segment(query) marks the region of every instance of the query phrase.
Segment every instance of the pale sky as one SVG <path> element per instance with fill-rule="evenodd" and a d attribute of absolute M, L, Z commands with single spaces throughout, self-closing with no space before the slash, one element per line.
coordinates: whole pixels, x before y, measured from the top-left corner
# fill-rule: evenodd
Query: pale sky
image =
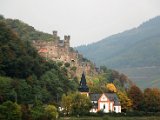
<path fill-rule="evenodd" d="M 28 24 L 32 26 L 36 29 L 44 32 L 51 33 L 53 30 L 57 30 L 62 40 L 64 35 L 71 35 L 71 46 L 75 46 L 92 43 L 100 40 L 106 37 L 123 31 L 131 28 L 136 27 L 143 22 L 147 20 L 156 16 L 160 15 L 160 0 L 0 0 L 0 14 L 4 15 L 4 17 L 9 18 L 19 19 Z"/>

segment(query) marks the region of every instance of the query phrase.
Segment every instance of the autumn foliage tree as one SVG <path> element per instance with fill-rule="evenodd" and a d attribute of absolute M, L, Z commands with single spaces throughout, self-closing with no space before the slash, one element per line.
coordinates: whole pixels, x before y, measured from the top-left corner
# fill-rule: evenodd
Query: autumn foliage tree
<path fill-rule="evenodd" d="M 156 112 L 160 111 L 160 90 L 156 88 L 146 88 L 144 91 L 144 111 L 151 112 Z"/>
<path fill-rule="evenodd" d="M 144 100 L 143 94 L 139 87 L 138 87 L 135 85 L 131 86 L 131 87 L 128 91 L 128 97 L 132 100 L 133 104 L 133 109 L 136 110 L 142 110 L 143 104 L 143 98 Z"/>
<path fill-rule="evenodd" d="M 126 113 L 126 111 L 131 109 L 133 104 L 132 105 L 132 100 L 128 98 L 127 94 L 124 92 L 118 91 L 117 93 L 119 100 L 120 98 L 121 108 L 124 113 L 125 111 Z"/>
<path fill-rule="evenodd" d="M 106 86 L 108 91 L 111 92 L 117 92 L 117 90 L 114 84 L 112 83 L 108 83 Z"/>

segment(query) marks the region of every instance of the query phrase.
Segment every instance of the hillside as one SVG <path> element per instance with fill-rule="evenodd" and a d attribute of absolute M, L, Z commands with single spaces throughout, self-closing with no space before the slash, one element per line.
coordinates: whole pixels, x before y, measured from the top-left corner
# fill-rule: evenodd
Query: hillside
<path fill-rule="evenodd" d="M 23 107 L 22 111 L 24 113 L 28 112 L 27 115 L 31 115 L 33 113 L 29 112 L 34 109 L 34 105 L 44 105 L 52 103 L 57 107 L 59 107 L 62 97 L 65 94 L 78 91 L 79 84 L 79 80 L 76 76 L 72 76 L 72 73 L 75 73 L 76 69 L 75 67 L 67 63 L 59 62 L 50 60 L 46 60 L 38 54 L 37 50 L 30 44 L 32 43 L 21 39 L 18 33 L 8 25 L 4 18 L 3 20 L 0 20 L 0 103 L 4 103 L 7 101 L 12 101 Z M 86 76 L 88 85 L 90 89 L 90 92 L 94 92 L 101 93 L 107 91 L 106 84 L 111 83 L 111 82 L 120 90 L 124 91 L 127 86 L 128 88 L 131 82 L 124 74 L 120 74 L 119 72 L 108 69 L 105 67 L 101 68 L 102 73 L 92 74 L 92 76 Z M 32 107 L 27 107 L 32 104 Z M 23 113 L 23 118 L 25 115 Z M 83 60 L 84 61 L 87 59 Z"/>
<path fill-rule="evenodd" d="M 1 14 L 0 16 L 0 20 L 4 21 L 8 26 L 9 27 L 13 30 L 18 33 L 18 34 L 22 41 L 23 40 L 29 41 L 34 40 L 44 40 L 42 39 L 48 40 L 53 37 L 51 36 L 53 35 L 46 33 L 42 32 L 37 30 L 33 27 L 27 24 L 20 20 L 16 19 L 8 19 L 4 18 Z"/>
<path fill-rule="evenodd" d="M 160 75 L 159 77 L 160 64 L 159 59 L 160 61 L 160 46 L 159 48 L 160 42 L 160 16 L 158 16 L 140 25 L 139 27 L 116 34 L 106 38 L 96 43 L 91 44 L 86 46 L 80 46 L 76 48 L 80 53 L 84 54 L 84 56 L 91 60 L 93 60 L 96 64 L 101 65 L 105 65 L 111 68 L 113 68 L 125 73 L 142 88 L 147 87 L 159 86 L 160 88 Z M 144 81 L 148 81 L 146 82 L 144 84 Z"/>
<path fill-rule="evenodd" d="M 0 64 L 1 62 L 0 69 L 0 76 L 4 76 L 13 78 L 24 79 L 32 79 L 32 77 L 37 77 L 34 79 L 39 80 L 46 73 L 51 71 L 55 69 L 56 72 L 61 72 L 58 77 L 63 77 L 66 79 L 73 80 L 70 84 L 69 80 L 67 88 L 71 85 L 74 90 L 77 85 L 78 81 L 77 82 L 77 78 L 81 77 L 82 70 L 85 70 L 86 76 L 91 84 L 96 83 L 100 81 L 105 80 L 105 82 L 114 82 L 114 80 L 118 80 L 119 82 L 114 83 L 124 89 L 124 85 L 129 83 L 130 85 L 131 81 L 124 74 L 120 74 L 119 72 L 114 70 L 108 69 L 104 66 L 100 68 L 96 68 L 96 67 L 92 62 L 85 58 L 72 48 L 69 46 L 69 42 L 68 37 L 64 36 L 64 45 L 60 44 L 61 40 L 59 40 L 59 36 L 56 36 L 41 32 L 37 31 L 31 26 L 19 20 L 7 19 L 2 16 L 0 16 L 1 29 L 0 34 Z M 47 56 L 47 60 L 40 52 L 39 53 L 34 43 L 37 39 L 41 46 L 49 51 Z M 70 59 L 65 59 L 70 57 L 72 61 L 74 58 L 74 62 L 69 63 Z M 33 38 L 35 36 L 40 33 L 39 37 Z M 47 36 L 44 39 L 43 36 Z M 32 40 L 36 40 L 33 43 Z M 46 43 L 43 45 L 40 43 Z M 52 42 L 51 47 L 50 42 Z M 55 47 L 57 49 L 52 49 Z M 85 65 L 85 68 L 82 67 Z M 123 80 L 120 78 L 124 78 Z M 50 40 L 51 41 L 45 41 Z M 54 73 L 51 74 L 54 75 Z M 63 89 L 60 90 L 63 91 Z M 29 81 L 32 82 L 34 81 Z"/>

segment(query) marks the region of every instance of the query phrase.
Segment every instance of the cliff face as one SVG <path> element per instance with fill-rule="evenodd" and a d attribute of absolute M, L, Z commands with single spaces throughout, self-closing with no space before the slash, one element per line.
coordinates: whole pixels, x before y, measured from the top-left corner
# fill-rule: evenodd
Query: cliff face
<path fill-rule="evenodd" d="M 53 31 L 53 39 L 49 41 L 43 40 L 34 40 L 33 42 L 33 46 L 37 49 L 39 54 L 47 60 L 59 61 L 65 63 L 69 63 L 71 67 L 75 67 L 76 68 L 75 73 L 77 74 L 81 74 L 83 71 L 84 70 L 88 76 L 89 75 L 96 74 L 95 68 L 94 64 L 87 60 L 84 60 L 83 56 L 81 55 L 76 51 L 72 48 L 70 46 L 70 38 L 69 34 L 68 36 L 65 35 L 63 40 L 60 40 L 60 38 L 57 34 L 57 31 Z"/>

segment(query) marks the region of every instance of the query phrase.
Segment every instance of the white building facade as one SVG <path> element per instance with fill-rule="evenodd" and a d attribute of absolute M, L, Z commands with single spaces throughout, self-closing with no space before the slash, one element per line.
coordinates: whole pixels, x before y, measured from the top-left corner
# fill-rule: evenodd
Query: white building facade
<path fill-rule="evenodd" d="M 93 107 L 90 111 L 90 112 L 94 112 L 95 113 L 101 110 L 105 113 L 113 112 L 117 113 L 121 113 L 121 106 L 118 98 L 116 94 L 115 93 L 111 93 L 95 94 L 93 93 L 89 95 L 92 103 L 93 105 Z"/>

